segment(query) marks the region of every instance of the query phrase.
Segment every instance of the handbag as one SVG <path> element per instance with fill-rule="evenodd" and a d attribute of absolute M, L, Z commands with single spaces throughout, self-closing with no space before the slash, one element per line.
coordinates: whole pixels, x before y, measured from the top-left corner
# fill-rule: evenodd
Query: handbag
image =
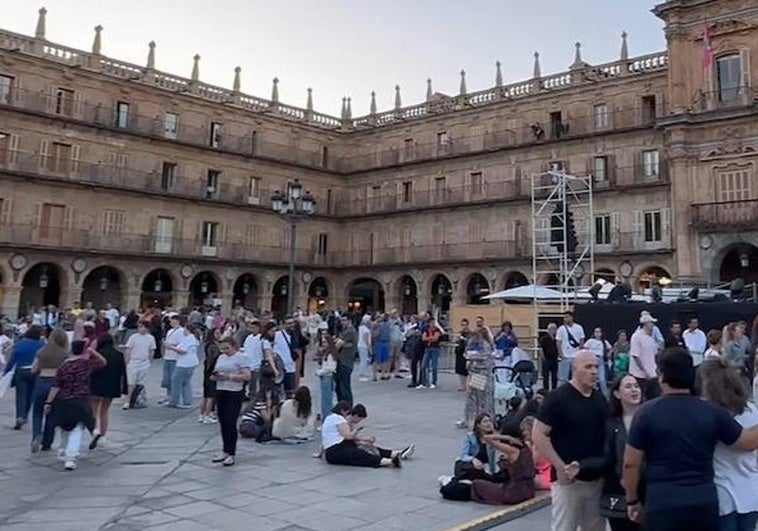
<path fill-rule="evenodd" d="M 487 377 L 481 374 L 471 373 L 469 376 L 469 387 L 479 391 L 485 391 L 487 384 Z"/>
<path fill-rule="evenodd" d="M 625 497 L 622 495 L 603 493 L 600 499 L 600 515 L 607 518 L 623 519 L 627 519 L 627 505 Z"/>

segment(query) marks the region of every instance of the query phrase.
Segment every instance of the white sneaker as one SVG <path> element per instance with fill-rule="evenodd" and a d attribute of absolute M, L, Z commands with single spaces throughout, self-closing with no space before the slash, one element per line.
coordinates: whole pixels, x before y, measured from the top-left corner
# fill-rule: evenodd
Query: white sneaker
<path fill-rule="evenodd" d="M 442 475 L 438 477 L 438 481 L 441 487 L 445 486 L 453 480 L 453 476 L 443 475 Z"/>
<path fill-rule="evenodd" d="M 437 386 L 435 384 L 431 384 L 429 387 L 429 389 L 433 390 L 436 389 Z"/>
<path fill-rule="evenodd" d="M 366 377 L 360 377 L 359 380 L 361 382 L 367 382 L 370 380 Z"/>
<path fill-rule="evenodd" d="M 122 406 L 122 410 L 129 410 L 130 408 L 129 402 L 125 402 Z"/>
<path fill-rule="evenodd" d="M 64 469 L 70 471 L 75 470 L 77 466 L 75 461 L 73 460 L 69 459 L 65 461 L 64 465 Z"/>
<path fill-rule="evenodd" d="M 425 385 L 421 384 L 416 387 L 416 389 L 425 389 L 426 387 Z"/>
<path fill-rule="evenodd" d="M 206 420 L 206 416 L 202 414 L 198 416 L 198 423 L 200 424 L 204 424 Z"/>
<path fill-rule="evenodd" d="M 203 422 L 205 424 L 213 424 L 218 423 L 218 420 L 214 417 L 210 416 L 206 416 Z"/>

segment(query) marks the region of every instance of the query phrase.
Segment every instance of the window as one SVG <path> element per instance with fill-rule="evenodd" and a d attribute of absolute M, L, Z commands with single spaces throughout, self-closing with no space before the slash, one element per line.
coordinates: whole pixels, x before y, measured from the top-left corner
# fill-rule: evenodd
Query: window
<path fill-rule="evenodd" d="M 174 222 L 174 217 L 157 217 L 154 238 L 155 236 L 155 252 L 162 253 L 171 253 L 172 249 Z"/>
<path fill-rule="evenodd" d="M 161 189 L 165 191 L 170 190 L 173 186 L 176 172 L 177 164 L 169 162 L 163 162 L 162 168 L 161 181 Z"/>
<path fill-rule="evenodd" d="M 0 75 L 0 104 L 6 105 L 12 103 L 12 89 L 14 81 L 13 77 L 2 75 Z"/>
<path fill-rule="evenodd" d="M 258 132 L 255 130 L 253 130 L 251 136 L 251 153 L 254 157 L 257 153 L 258 149 Z"/>
<path fill-rule="evenodd" d="M 642 118 L 643 124 L 649 124 L 654 123 L 657 115 L 657 111 L 656 98 L 654 95 L 650 95 L 646 96 L 643 96 L 641 100 L 642 114 Z"/>
<path fill-rule="evenodd" d="M 164 119 L 164 138 L 177 139 L 179 116 L 174 113 L 166 113 Z"/>
<path fill-rule="evenodd" d="M 327 213 L 333 213 L 333 193 L 331 189 L 327 189 L 327 194 L 326 205 Z"/>
<path fill-rule="evenodd" d="M 0 165 L 4 165 L 9 160 L 10 140 L 10 135 L 0 132 Z"/>
<path fill-rule="evenodd" d="M 129 103 L 121 101 L 117 102 L 117 107 L 116 128 L 128 128 L 129 124 L 129 112 L 130 108 Z"/>
<path fill-rule="evenodd" d="M 201 242 L 204 247 L 216 247 L 218 240 L 219 227 L 219 223 L 206 221 L 202 223 L 202 227 Z"/>
<path fill-rule="evenodd" d="M 251 203 L 260 204 L 261 190 L 261 178 L 250 176 L 248 183 L 248 197 Z"/>
<path fill-rule="evenodd" d="M 482 172 L 472 172 L 470 175 L 470 183 L 469 187 L 471 195 L 479 195 L 483 193 L 483 176 Z"/>
<path fill-rule="evenodd" d="M 716 62 L 719 101 L 724 102 L 730 102 L 735 100 L 741 96 L 742 88 L 742 72 L 741 57 L 738 55 L 732 55 L 720 58 Z"/>
<path fill-rule="evenodd" d="M 447 153 L 450 146 L 449 136 L 447 132 L 438 132 L 436 136 L 437 142 L 437 149 L 438 153 Z"/>
<path fill-rule="evenodd" d="M 750 169 L 735 169 L 733 170 L 723 170 L 718 172 L 717 177 L 717 197 L 719 202 L 736 201 L 746 200 L 752 198 L 751 189 Z"/>
<path fill-rule="evenodd" d="M 649 178 L 657 178 L 659 175 L 659 153 L 656 149 L 642 152 L 643 168 L 643 173 L 644 177 Z"/>
<path fill-rule="evenodd" d="M 217 199 L 219 194 L 219 178 L 222 172 L 215 170 L 211 170 L 209 169 L 207 173 L 206 186 L 206 199 Z"/>
<path fill-rule="evenodd" d="M 595 245 L 611 245 L 611 216 L 607 214 L 595 216 Z"/>
<path fill-rule="evenodd" d="M 413 201 L 413 181 L 402 182 L 402 201 L 405 203 L 409 203 Z"/>
<path fill-rule="evenodd" d="M 328 251 L 328 235 L 325 233 L 320 233 L 318 236 L 318 241 L 317 254 L 323 256 L 327 255 Z"/>
<path fill-rule="evenodd" d="M 104 223 L 103 230 L 105 235 L 121 235 L 123 232 L 123 228 L 125 216 L 125 212 L 121 210 L 105 210 L 104 215 Z"/>
<path fill-rule="evenodd" d="M 550 119 L 551 131 L 550 129 L 551 138 L 555 139 L 559 138 L 568 132 L 568 125 L 563 123 L 562 119 L 562 115 L 561 111 L 550 112 Z"/>
<path fill-rule="evenodd" d="M 52 172 L 66 174 L 69 172 L 71 159 L 72 146 L 68 144 L 58 143 L 52 143 L 50 156 L 48 160 L 48 165 L 47 169 Z"/>
<path fill-rule="evenodd" d="M 222 124 L 215 122 L 211 122 L 210 133 L 209 146 L 217 148 L 220 146 Z"/>
<path fill-rule="evenodd" d="M 443 200 L 445 195 L 446 189 L 446 176 L 435 177 L 433 185 L 434 187 L 433 192 L 433 196 L 434 200 L 439 201 Z"/>
<path fill-rule="evenodd" d="M 608 177 L 608 161 L 607 157 L 603 156 L 593 157 L 593 174 L 595 182 L 605 182 Z"/>
<path fill-rule="evenodd" d="M 406 160 L 414 158 L 415 154 L 415 144 L 413 138 L 408 138 L 404 140 L 404 157 Z"/>
<path fill-rule="evenodd" d="M 40 216 L 38 220 L 38 230 L 40 238 L 60 238 L 64 227 L 65 209 L 64 205 L 44 203 L 40 212 Z"/>
<path fill-rule="evenodd" d="M 74 91 L 62 88 L 58 88 L 55 93 L 55 114 L 72 117 L 73 116 L 74 102 Z"/>
<path fill-rule="evenodd" d="M 328 166 L 329 160 L 329 149 L 326 145 L 322 147 L 321 158 L 321 166 L 325 168 Z"/>
<path fill-rule="evenodd" d="M 644 242 L 662 242 L 662 216 L 661 211 L 646 211 L 644 214 Z"/>
<path fill-rule="evenodd" d="M 603 129 L 608 127 L 608 106 L 605 104 L 594 105 L 594 121 L 595 129 Z"/>

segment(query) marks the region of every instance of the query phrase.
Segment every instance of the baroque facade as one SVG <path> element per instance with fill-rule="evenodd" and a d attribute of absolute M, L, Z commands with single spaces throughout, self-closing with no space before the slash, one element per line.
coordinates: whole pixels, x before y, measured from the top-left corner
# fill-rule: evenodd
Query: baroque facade
<path fill-rule="evenodd" d="M 342 116 L 333 117 L 314 111 L 310 89 L 304 109 L 280 103 L 275 79 L 270 100 L 242 93 L 237 69 L 231 91 L 201 82 L 199 55 L 188 79 L 156 70 L 156 47 L 151 42 L 145 66 L 125 63 L 101 54 L 102 27 L 97 26 L 91 53 L 73 49 L 45 40 L 46 11 L 41 9 L 34 38 L 0 30 L 0 281 L 3 313 L 13 316 L 43 303 L 68 307 L 83 300 L 135 308 L 148 304 L 190 305 L 204 302 L 283 311 L 286 303 L 289 227 L 271 208 L 271 195 L 297 178 L 317 201 L 316 214 L 299 228 L 296 249 L 295 301 L 298 306 L 396 308 L 407 312 L 477 302 L 484 293 L 531 281 L 531 176 L 559 166 L 568 173 L 593 175 L 594 197 L 590 232 L 595 252 L 595 272 L 586 272 L 585 285 L 593 276 L 626 277 L 639 287 L 662 275 L 687 282 L 758 281 L 758 109 L 752 88 L 758 79 L 753 65 L 758 54 L 758 6 L 754 0 L 670 0 L 652 11 L 666 22 L 667 51 L 629 58 L 625 34 L 618 59 L 603 65 L 587 65 L 578 44 L 568 72 L 543 76 L 537 53 L 531 80 L 504 85 L 498 62 L 494 88 L 468 93 L 462 71 L 459 95 L 436 94 L 429 80 L 426 102 L 404 107 L 397 86 L 395 109 L 379 113 L 372 99 L 369 115 L 353 118 L 351 100 L 343 100 Z"/>

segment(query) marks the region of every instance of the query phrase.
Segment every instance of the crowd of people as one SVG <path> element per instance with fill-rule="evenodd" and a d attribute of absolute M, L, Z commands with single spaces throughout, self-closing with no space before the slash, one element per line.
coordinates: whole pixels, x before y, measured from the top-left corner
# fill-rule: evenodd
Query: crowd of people
<path fill-rule="evenodd" d="M 238 437 L 295 444 L 315 439 L 320 430 L 321 449 L 314 454 L 330 464 L 373 468 L 398 467 L 416 451 L 413 443 L 397 451 L 378 446 L 375 437 L 362 434 L 367 408 L 354 400 L 352 376 L 356 362 L 359 382 L 407 378 L 409 388 L 434 390 L 437 386 L 441 342 L 453 341 L 458 390 L 466 394 L 459 427 L 469 428 L 450 476 L 440 476 L 440 492 L 446 499 L 510 505 L 533 498 L 538 490 L 551 490 L 554 531 L 602 531 L 608 521 L 613 531 L 622 530 L 754 530 L 758 519 L 758 410 L 755 405 L 753 375 L 758 347 L 758 319 L 748 335 L 746 322 L 735 322 L 705 333 L 694 315 L 685 324 L 673 321 L 664 335 L 652 313 L 643 310 L 633 329 L 617 331 L 613 343 L 598 326 L 590 334 L 566 311 L 562 324 L 550 323 L 538 342 L 542 381 L 522 385 L 523 396 L 508 397 L 506 415 L 496 415 L 496 404 L 504 402 L 496 368 L 503 365 L 514 371 L 523 362 L 533 366 L 533 360 L 522 350 L 512 324 L 507 321 L 494 333 L 479 316 L 472 327 L 466 318 L 452 335 L 430 314 L 404 317 L 395 312 L 374 315 L 298 314 L 277 322 L 270 314 L 253 315 L 241 309 L 226 319 L 217 311 L 120 313 L 112 306 L 99 313 L 88 304 L 76 313 L 37 312 L 0 334 L 0 350 L 4 359 L 4 381 L 10 375 L 16 391 L 16 429 L 21 430 L 32 413 L 31 452 L 50 450 L 58 428 L 65 469 L 74 470 L 85 430 L 92 434 L 89 446 L 93 451 L 108 432 L 111 401 L 124 396 L 123 410 L 146 406 L 146 378 L 153 358 L 162 357 L 162 404 L 177 409 L 194 409 L 193 374 L 202 362 L 203 390 L 198 423 L 219 425 L 223 449 L 212 461 L 227 466 L 234 465 Z M 320 403 L 317 408 L 303 371 L 309 355 L 316 361 Z"/>

